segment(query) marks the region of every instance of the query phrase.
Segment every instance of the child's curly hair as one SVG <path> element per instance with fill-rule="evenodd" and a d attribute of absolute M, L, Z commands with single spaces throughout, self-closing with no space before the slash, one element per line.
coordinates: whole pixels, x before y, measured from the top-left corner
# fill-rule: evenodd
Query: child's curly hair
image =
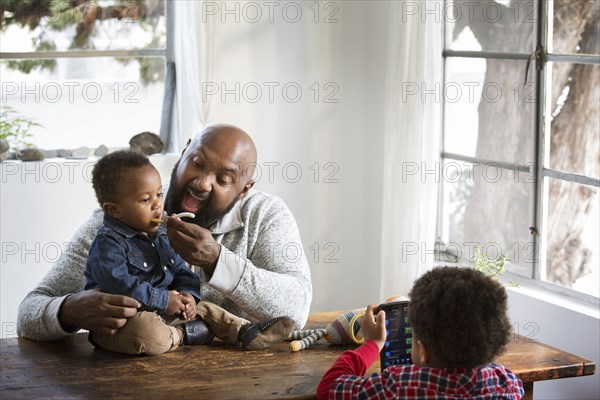
<path fill-rule="evenodd" d="M 141 153 L 128 150 L 121 150 L 106 155 L 99 160 L 94 167 L 92 173 L 92 183 L 98 201 L 101 207 L 106 202 L 114 202 L 118 199 L 119 193 L 119 184 L 124 183 L 131 182 L 131 174 L 135 171 L 145 167 L 151 164 L 148 158 Z"/>
<path fill-rule="evenodd" d="M 507 313 L 507 296 L 504 287 L 495 280 L 479 271 L 470 268 L 450 267 L 438 267 L 426 273 L 416 281 L 410 293 L 409 316 L 415 337 L 425 345 L 439 363 L 446 367 L 454 367 L 473 368 L 490 362 L 503 351 L 510 338 L 511 326 Z"/>

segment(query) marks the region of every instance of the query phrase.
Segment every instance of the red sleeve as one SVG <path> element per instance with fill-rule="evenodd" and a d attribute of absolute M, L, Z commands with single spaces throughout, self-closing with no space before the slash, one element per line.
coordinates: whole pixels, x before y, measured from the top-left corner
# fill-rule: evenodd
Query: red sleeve
<path fill-rule="evenodd" d="M 325 373 L 318 386 L 317 391 L 317 399 L 328 399 L 330 390 L 336 378 L 344 375 L 363 376 L 371 365 L 376 361 L 379 356 L 379 350 L 377 344 L 372 340 L 368 340 L 355 350 L 349 350 L 342 353 L 329 370 Z"/>

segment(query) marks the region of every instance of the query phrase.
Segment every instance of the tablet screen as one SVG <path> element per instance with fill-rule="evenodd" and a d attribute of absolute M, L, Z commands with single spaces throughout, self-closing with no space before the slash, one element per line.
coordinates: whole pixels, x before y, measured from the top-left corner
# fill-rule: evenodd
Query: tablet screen
<path fill-rule="evenodd" d="M 380 353 L 381 370 L 391 365 L 400 364 L 412 364 L 411 354 L 412 344 L 412 329 L 409 321 L 407 309 L 409 301 L 398 301 L 394 302 L 381 304 L 380 309 L 386 311 L 386 340 L 383 348 Z"/>

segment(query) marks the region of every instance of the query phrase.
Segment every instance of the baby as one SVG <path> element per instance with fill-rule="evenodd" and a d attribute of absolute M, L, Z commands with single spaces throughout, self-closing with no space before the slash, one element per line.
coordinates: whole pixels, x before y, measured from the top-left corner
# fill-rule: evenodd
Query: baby
<path fill-rule="evenodd" d="M 118 151 L 100 159 L 93 170 L 92 180 L 98 201 L 105 213 L 103 224 L 91 246 L 87 265 L 85 270 L 86 284 L 85 289 L 99 289 L 108 293 L 126 295 L 136 299 L 141 305 L 138 314 L 133 317 L 114 336 L 90 331 L 90 341 L 106 349 L 124 353 L 160 354 L 175 349 L 181 344 L 202 344 L 212 341 L 213 334 L 201 319 L 193 320 L 196 315 L 196 304 L 201 300 L 199 276 L 190 270 L 184 260 L 170 247 L 165 227 L 159 222 L 163 214 L 163 190 L 159 173 L 144 155 L 129 151 Z M 203 334 L 194 336 L 192 341 L 185 333 L 190 330 L 195 331 L 201 330 Z M 189 322 L 173 326 L 178 317 Z M 143 340 L 140 336 L 140 329 L 144 332 Z"/>

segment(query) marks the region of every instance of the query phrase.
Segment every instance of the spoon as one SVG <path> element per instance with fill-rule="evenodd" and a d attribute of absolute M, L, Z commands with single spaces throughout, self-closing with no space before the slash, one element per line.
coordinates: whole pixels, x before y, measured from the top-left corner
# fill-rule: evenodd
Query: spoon
<path fill-rule="evenodd" d="M 183 212 L 178 214 L 177 214 L 173 217 L 180 218 L 195 218 L 195 214 L 190 212 Z M 151 221 L 155 223 L 164 223 L 164 220 L 160 218 L 152 218 Z"/>

